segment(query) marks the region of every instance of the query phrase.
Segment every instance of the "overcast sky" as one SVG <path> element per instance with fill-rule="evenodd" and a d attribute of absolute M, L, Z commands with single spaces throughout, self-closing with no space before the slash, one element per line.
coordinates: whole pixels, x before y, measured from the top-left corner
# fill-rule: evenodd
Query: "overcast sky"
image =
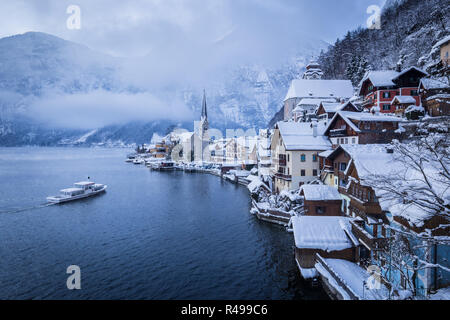
<path fill-rule="evenodd" d="M 86 45 L 92 49 L 118 57 L 124 57 L 120 75 L 120 81 L 145 89 L 148 93 L 135 95 L 123 93 L 94 92 L 72 96 L 60 95 L 50 92 L 33 104 L 33 115 L 61 126 L 88 129 L 125 121 L 175 118 L 180 121 L 192 117 L 187 108 L 176 97 L 168 101 L 167 96 L 171 97 L 176 95 L 160 95 L 168 88 L 187 85 L 199 91 L 218 81 L 237 65 L 272 67 L 280 67 L 284 61 L 300 54 L 310 59 L 312 46 L 315 53 L 326 46 L 320 40 L 332 43 L 350 30 L 366 25 L 368 7 L 374 5 L 382 6 L 386 0 L 121 0 L 0 0 L 0 38 L 30 31 L 43 32 Z M 77 5 L 81 11 L 81 28 L 75 31 L 67 27 L 68 14 L 67 10 L 70 5 Z M 62 104 L 65 109 L 64 113 L 55 112 Z"/>
<path fill-rule="evenodd" d="M 297 43 L 303 34 L 332 43 L 348 31 L 366 23 L 369 16 L 366 11 L 371 4 L 381 6 L 386 0 L 201 0 L 134 0 L 120 1 L 98 0 L 0 0 L 0 37 L 31 31 L 41 31 L 83 44 L 97 50 L 117 56 L 141 56 L 168 46 L 174 50 L 207 50 L 207 44 L 226 40 L 230 36 L 236 39 L 246 39 L 239 44 L 242 49 L 268 51 L 271 47 L 288 46 Z M 66 12 L 68 5 L 78 5 L 81 9 L 81 30 L 69 30 L 66 26 L 66 21 L 69 16 Z"/>

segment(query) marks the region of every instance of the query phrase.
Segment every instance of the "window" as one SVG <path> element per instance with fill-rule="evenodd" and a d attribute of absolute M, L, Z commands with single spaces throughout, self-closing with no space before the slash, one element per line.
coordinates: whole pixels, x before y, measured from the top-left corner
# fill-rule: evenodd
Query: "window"
<path fill-rule="evenodd" d="M 326 207 L 318 206 L 316 207 L 315 208 L 316 214 L 324 214 L 326 211 Z"/>
<path fill-rule="evenodd" d="M 313 154 L 312 159 L 313 162 L 317 162 L 318 160 L 318 158 L 316 154 Z"/>
<path fill-rule="evenodd" d="M 290 175 L 290 168 L 288 168 L 287 173 L 288 171 L 288 175 Z"/>
<path fill-rule="evenodd" d="M 390 111 L 391 110 L 391 106 L 388 104 L 383 104 L 383 110 L 386 111 Z"/>
<path fill-rule="evenodd" d="M 300 158 L 301 158 L 301 162 L 306 162 L 306 155 L 304 154 L 302 154 Z"/>
<path fill-rule="evenodd" d="M 318 173 L 316 169 L 313 169 L 313 176 L 318 176 Z"/>
<path fill-rule="evenodd" d="M 411 90 L 411 96 L 418 96 L 418 90 Z"/>
<path fill-rule="evenodd" d="M 301 175 L 302 177 L 306 176 L 306 171 L 305 170 L 301 170 Z"/>
<path fill-rule="evenodd" d="M 369 130 L 370 130 L 370 122 L 364 122 L 364 129 Z"/>
<path fill-rule="evenodd" d="M 389 92 L 383 92 L 383 98 L 387 98 L 386 99 L 391 97 L 391 93 Z"/>
<path fill-rule="evenodd" d="M 287 158 L 288 163 L 290 160 L 290 155 L 288 153 Z"/>
<path fill-rule="evenodd" d="M 347 163 L 340 163 L 340 171 L 344 172 L 347 168 Z"/>
<path fill-rule="evenodd" d="M 345 138 L 345 144 L 348 144 L 348 138 Z"/>
<path fill-rule="evenodd" d="M 352 144 L 355 144 L 356 142 L 356 138 L 352 138 Z"/>

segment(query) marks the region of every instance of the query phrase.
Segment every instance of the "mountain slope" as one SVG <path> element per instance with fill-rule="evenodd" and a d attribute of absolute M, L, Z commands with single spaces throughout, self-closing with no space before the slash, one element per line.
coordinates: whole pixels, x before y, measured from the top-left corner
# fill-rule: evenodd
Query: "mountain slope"
<path fill-rule="evenodd" d="M 154 132 L 164 133 L 167 127 L 174 125 L 180 125 L 191 131 L 193 126 L 191 122 L 181 123 L 164 120 L 137 120 L 130 123 L 114 123 L 100 128 L 78 129 L 65 129 L 46 122 L 45 119 L 34 117 L 30 112 L 30 106 L 50 95 L 71 95 L 101 91 L 129 95 L 148 92 L 148 86 L 128 83 L 121 77 L 123 70 L 127 65 L 127 60 L 115 58 L 92 50 L 84 46 L 47 34 L 36 32 L 31 32 L 0 39 L 0 145 L 22 145 L 26 144 L 41 145 L 75 144 L 79 145 L 102 144 L 127 144 L 148 142 Z M 313 40 L 299 42 L 296 55 L 274 66 L 251 65 L 235 66 L 231 65 L 228 72 L 206 86 L 210 121 L 212 127 L 222 130 L 229 128 L 263 128 L 278 109 L 291 80 L 299 76 L 311 58 L 329 45 L 324 42 Z M 200 115 L 201 99 L 201 90 L 187 84 L 175 87 L 168 84 L 166 89 L 150 93 L 166 99 L 179 100 L 191 109 L 194 115 Z M 64 104 L 57 109 L 64 117 Z M 140 78 L 146 78 L 147 74 L 139 74 Z"/>
<path fill-rule="evenodd" d="M 366 69 L 394 69 L 398 66 L 405 68 L 413 65 L 423 67 L 428 63 L 424 58 L 430 51 L 436 42 L 450 33 L 450 2 L 438 0 L 389 0 L 384 7 L 381 19 L 381 30 L 371 30 L 363 28 L 348 32 L 344 38 L 338 41 L 326 51 L 322 53 L 319 60 L 322 66 L 326 78 L 345 79 L 351 75 L 354 64 L 363 61 L 367 61 Z M 361 77 L 361 71 L 358 76 L 354 79 L 354 83 L 358 83 Z"/>

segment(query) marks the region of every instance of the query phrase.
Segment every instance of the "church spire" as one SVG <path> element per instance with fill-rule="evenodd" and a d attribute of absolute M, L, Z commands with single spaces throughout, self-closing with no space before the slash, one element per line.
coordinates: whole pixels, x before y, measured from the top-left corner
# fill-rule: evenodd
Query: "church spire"
<path fill-rule="evenodd" d="M 202 107 L 202 113 L 201 115 L 202 119 L 207 119 L 207 110 L 206 95 L 206 91 L 204 90 L 203 100 Z"/>

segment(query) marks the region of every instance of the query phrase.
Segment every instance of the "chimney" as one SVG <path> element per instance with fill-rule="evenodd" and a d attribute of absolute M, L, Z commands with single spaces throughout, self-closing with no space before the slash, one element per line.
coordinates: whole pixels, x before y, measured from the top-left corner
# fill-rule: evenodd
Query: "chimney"
<path fill-rule="evenodd" d="M 316 120 L 314 119 L 312 122 L 313 136 L 316 137 L 317 137 L 318 133 L 317 131 L 317 127 L 318 125 Z"/>

